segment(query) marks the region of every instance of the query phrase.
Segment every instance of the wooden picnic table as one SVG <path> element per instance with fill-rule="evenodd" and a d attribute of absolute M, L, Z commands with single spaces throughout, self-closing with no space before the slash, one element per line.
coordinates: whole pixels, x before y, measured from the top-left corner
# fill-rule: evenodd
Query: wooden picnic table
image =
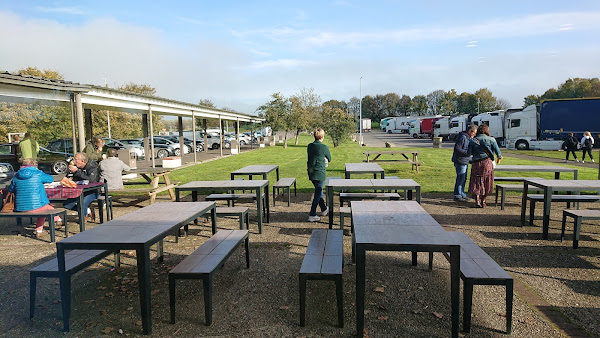
<path fill-rule="evenodd" d="M 345 178 L 350 179 L 352 174 L 373 174 L 373 178 L 376 179 L 378 173 L 383 180 L 384 176 L 384 170 L 376 163 L 345 163 Z"/>
<path fill-rule="evenodd" d="M 58 186 L 53 188 L 45 188 L 47 196 L 50 202 L 63 202 L 69 198 L 77 198 L 77 209 L 79 221 L 80 231 L 81 232 L 85 231 L 85 217 L 88 211 L 84 209 L 83 200 L 86 195 L 94 193 L 103 194 L 108 201 L 108 194 L 106 182 L 93 182 L 86 185 L 78 185 L 77 187 L 71 188 L 62 186 Z"/>
<path fill-rule="evenodd" d="M 143 333 L 148 334 L 152 333 L 151 303 L 151 282 L 150 247 L 158 241 L 158 259 L 162 262 L 163 254 L 162 239 L 178 229 L 210 211 L 213 229 L 216 229 L 216 204 L 212 202 L 186 202 L 174 203 L 169 202 L 153 204 L 85 231 L 64 239 L 56 243 L 64 327 L 64 331 L 69 331 L 69 324 L 71 305 L 71 286 L 70 281 L 65 272 L 65 251 L 75 249 L 108 250 L 112 251 L 129 250 L 136 250 L 138 281 Z"/>
<path fill-rule="evenodd" d="M 129 185 L 150 184 L 152 187 L 132 189 L 114 190 L 111 192 L 138 192 L 140 191 L 149 193 L 150 199 L 150 204 L 154 203 L 156 199 L 156 195 L 160 192 L 168 190 L 171 200 L 175 200 L 175 194 L 174 189 L 177 185 L 171 183 L 169 175 L 172 170 L 167 168 L 137 168 L 123 173 L 126 174 L 137 174 L 143 177 L 147 182 L 125 182 L 124 185 Z M 163 179 L 164 186 L 160 186 L 160 179 Z"/>
<path fill-rule="evenodd" d="M 549 224 L 552 199 L 552 194 L 560 192 L 575 193 L 579 193 L 582 191 L 596 191 L 600 190 L 600 180 L 563 180 L 557 179 L 553 180 L 535 179 L 525 180 L 522 199 L 521 212 L 521 224 L 525 226 L 526 219 L 525 214 L 526 216 L 527 195 L 529 186 L 537 187 L 542 189 L 544 197 L 543 216 L 543 224 L 542 239 L 548 239 Z"/>
<path fill-rule="evenodd" d="M 235 180 L 235 176 L 248 176 L 251 181 L 254 175 L 258 176 L 258 175 L 262 176 L 263 180 L 268 180 L 267 176 L 271 171 L 276 171 L 276 181 L 279 181 L 279 165 L 249 165 L 234 171 L 230 173 L 231 180 Z"/>
<path fill-rule="evenodd" d="M 359 336 L 363 337 L 366 281 L 366 251 L 413 251 L 413 266 L 416 262 L 416 252 L 437 252 L 450 253 L 450 278 L 452 337 L 458 337 L 459 331 L 460 285 L 460 244 L 453 236 L 449 236 L 447 232 L 415 201 L 358 201 L 352 203 L 352 220 L 354 225 L 353 240 L 353 251 L 356 261 L 356 304 L 357 326 L 356 331 Z"/>
<path fill-rule="evenodd" d="M 379 159 L 380 155 L 401 155 L 405 159 L 391 160 L 382 160 L 385 161 L 406 161 L 411 163 L 411 168 L 415 169 L 417 173 L 421 164 L 418 160 L 418 154 L 420 154 L 420 151 L 413 151 L 403 150 L 405 151 L 395 150 L 391 151 L 387 150 L 373 150 L 369 151 L 365 151 L 362 153 L 366 155 L 366 163 L 370 163 L 370 155 L 376 155 L 371 161 L 374 162 Z M 412 159 L 407 156 L 408 155 L 412 155 Z"/>
<path fill-rule="evenodd" d="M 333 216 L 334 204 L 333 200 L 335 191 L 362 190 L 376 191 L 387 190 L 407 190 L 407 198 L 412 200 L 413 196 L 413 189 L 415 192 L 416 200 L 419 204 L 421 201 L 421 187 L 418 183 L 411 179 L 331 179 L 326 187 L 326 194 L 327 204 L 330 208 L 329 217 L 329 228 L 332 229 L 333 225 Z"/>
<path fill-rule="evenodd" d="M 193 181 L 179 186 L 175 188 L 176 201 L 180 201 L 180 193 L 183 191 L 191 191 L 193 201 L 198 201 L 198 192 L 212 192 L 221 191 L 228 192 L 234 190 L 248 190 L 256 192 L 256 200 L 257 208 L 259 233 L 262 233 L 263 218 L 262 207 L 263 202 L 260 194 L 265 193 L 265 200 L 266 214 L 267 218 L 266 222 L 269 223 L 270 219 L 269 194 L 269 180 L 222 180 L 218 181 Z"/>
<path fill-rule="evenodd" d="M 578 169 L 561 166 L 532 165 L 497 165 L 494 169 L 495 172 L 507 171 L 514 172 L 555 172 L 555 179 L 559 179 L 561 172 L 573 173 L 573 179 L 577 180 L 578 173 Z"/>

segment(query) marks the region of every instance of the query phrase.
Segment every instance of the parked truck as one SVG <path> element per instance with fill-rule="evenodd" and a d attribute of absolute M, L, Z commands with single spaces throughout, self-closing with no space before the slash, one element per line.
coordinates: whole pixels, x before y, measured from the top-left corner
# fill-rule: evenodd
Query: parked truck
<path fill-rule="evenodd" d="M 450 131 L 450 125 L 451 117 L 447 116 L 442 118 L 435 122 L 434 126 L 434 130 L 433 133 L 434 137 L 441 137 L 444 139 L 449 139 Z"/>
<path fill-rule="evenodd" d="M 460 115 L 452 117 L 450 121 L 449 130 L 449 139 L 455 139 L 460 132 L 465 131 L 466 131 L 469 124 L 470 124 L 471 116 L 467 114 L 462 114 L 464 115 Z"/>
<path fill-rule="evenodd" d="M 444 117 L 440 116 L 431 116 L 429 117 L 422 117 L 419 121 L 415 121 L 410 124 L 410 129 L 409 133 L 414 138 L 432 137 L 434 123 Z"/>
<path fill-rule="evenodd" d="M 390 134 L 395 133 L 408 133 L 410 126 L 410 122 L 418 118 L 411 116 L 405 116 L 403 117 L 395 117 L 388 119 L 385 131 Z"/>
<path fill-rule="evenodd" d="M 385 131 L 386 129 L 387 124 L 389 120 L 393 118 L 394 117 L 389 117 L 387 118 L 381 119 L 380 122 L 380 129 L 381 131 Z"/>
<path fill-rule="evenodd" d="M 569 133 L 573 133 L 577 139 L 580 139 L 585 131 L 590 131 L 596 139 L 600 131 L 600 98 L 592 98 L 590 99 L 572 99 L 544 100 L 539 107 L 532 105 L 507 117 L 505 124 L 507 149 L 531 150 L 559 150 Z"/>
<path fill-rule="evenodd" d="M 362 118 L 360 121 L 360 125 L 362 129 L 363 132 L 367 132 L 371 131 L 371 119 L 369 118 Z"/>

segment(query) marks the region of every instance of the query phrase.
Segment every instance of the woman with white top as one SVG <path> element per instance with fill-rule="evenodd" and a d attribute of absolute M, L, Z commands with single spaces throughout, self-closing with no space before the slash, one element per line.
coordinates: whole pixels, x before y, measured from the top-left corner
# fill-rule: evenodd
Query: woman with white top
<path fill-rule="evenodd" d="M 585 160 L 586 153 L 588 153 L 592 163 L 594 163 L 593 155 L 592 154 L 592 150 L 594 142 L 594 139 L 589 131 L 585 131 L 583 136 L 580 142 L 583 153 L 582 158 L 582 164 L 583 162 L 584 164 Z"/>

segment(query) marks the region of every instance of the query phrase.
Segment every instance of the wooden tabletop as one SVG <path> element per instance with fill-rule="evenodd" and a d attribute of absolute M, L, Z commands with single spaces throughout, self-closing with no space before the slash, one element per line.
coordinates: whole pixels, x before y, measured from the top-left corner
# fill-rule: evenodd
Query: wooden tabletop
<path fill-rule="evenodd" d="M 279 165 L 249 165 L 234 171 L 230 173 L 233 174 L 242 174 L 246 175 L 253 174 L 262 174 L 269 173 L 274 170 L 278 169 Z"/>
<path fill-rule="evenodd" d="M 574 172 L 579 169 L 560 166 L 531 165 L 497 165 L 494 170 L 497 171 L 505 171 L 540 172 Z"/>
<path fill-rule="evenodd" d="M 414 226 L 433 226 L 440 227 L 439 223 L 415 201 L 356 201 L 352 203 L 352 213 L 353 221 L 363 225 L 391 225 Z"/>
<path fill-rule="evenodd" d="M 191 218 L 195 215 L 202 214 L 215 207 L 215 202 L 181 202 L 175 203 L 169 202 L 153 204 L 102 224 L 59 241 L 62 244 L 74 244 L 78 243 L 95 244 L 93 243 L 104 244 L 112 243 L 119 244 L 138 244 L 151 242 L 165 233 L 183 222 Z"/>
<path fill-rule="evenodd" d="M 328 187 L 337 188 L 363 188 L 368 189 L 385 188 L 389 188 L 393 189 L 397 187 L 399 188 L 410 187 L 420 187 L 420 185 L 415 181 L 411 179 L 333 179 L 329 181 Z"/>
<path fill-rule="evenodd" d="M 138 174 L 154 174 L 161 173 L 170 172 L 173 170 L 169 168 L 153 168 L 149 167 L 151 168 L 142 168 L 132 169 L 128 171 L 124 172 L 124 174 L 129 174 L 133 173 Z"/>
<path fill-rule="evenodd" d="M 366 151 L 362 153 L 366 155 L 369 154 L 419 154 L 422 152 L 420 151 Z"/>

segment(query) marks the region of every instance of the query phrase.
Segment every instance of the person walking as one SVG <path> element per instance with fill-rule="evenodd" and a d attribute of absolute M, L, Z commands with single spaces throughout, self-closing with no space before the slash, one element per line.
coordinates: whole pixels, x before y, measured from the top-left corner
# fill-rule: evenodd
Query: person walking
<path fill-rule="evenodd" d="M 496 163 L 499 163 L 502 158 L 501 152 L 495 139 L 490 136 L 488 125 L 483 124 L 478 127 L 476 136 L 470 140 L 468 148 L 468 153 L 473 155 L 470 179 L 469 190 L 475 201 L 475 207 L 482 208 L 486 206 L 486 197 L 493 193 L 494 185 L 494 154 L 497 156 Z"/>
<path fill-rule="evenodd" d="M 24 160 L 30 158 L 36 160 L 39 152 L 39 146 L 38 142 L 34 139 L 29 132 L 26 132 L 23 139 L 20 141 L 19 146 L 21 155 L 21 159 Z"/>
<path fill-rule="evenodd" d="M 572 153 L 573 157 L 576 162 L 579 162 L 579 159 L 577 157 L 576 152 L 579 143 L 577 139 L 575 138 L 573 133 L 569 133 L 569 137 L 568 138 L 564 143 L 563 148 L 566 152 L 566 156 L 564 162 L 568 162 L 569 158 L 569 154 Z"/>
<path fill-rule="evenodd" d="M 101 172 L 100 175 L 100 181 L 105 180 L 107 183 L 108 191 L 114 190 L 123 189 L 122 171 L 129 171 L 130 167 L 127 165 L 117 157 L 117 150 L 113 148 L 109 148 L 107 152 L 108 158 L 100 162 L 99 167 Z"/>
<path fill-rule="evenodd" d="M 55 209 L 50 203 L 44 187 L 44 183 L 53 183 L 53 177 L 43 172 L 37 168 L 37 161 L 32 158 L 26 158 L 23 162 L 23 164 L 12 180 L 8 190 L 15 194 L 15 211 L 24 212 L 38 212 Z M 43 232 L 43 226 L 47 217 L 38 217 L 36 221 L 36 225 L 33 236 L 37 236 Z M 58 215 L 54 217 L 56 222 L 62 221 Z M 56 224 L 57 226 L 62 224 Z"/>
<path fill-rule="evenodd" d="M 580 142 L 583 154 L 582 155 L 582 163 L 585 163 L 585 158 L 587 152 L 592 163 L 594 163 L 593 155 L 592 154 L 592 150 L 594 143 L 594 139 L 589 131 L 585 131 L 583 136 Z"/>
<path fill-rule="evenodd" d="M 326 178 L 326 171 L 327 163 L 331 161 L 331 155 L 328 147 L 324 144 L 322 142 L 324 138 L 324 130 L 318 127 L 314 132 L 314 142 L 309 144 L 307 147 L 308 160 L 307 161 L 307 170 L 309 178 L 314 186 L 314 194 L 308 220 L 311 222 L 316 222 L 320 220 L 320 217 L 316 214 L 317 206 L 319 206 L 321 210 L 321 216 L 328 216 L 329 208 L 327 207 L 323 198 L 323 189 Z"/>
<path fill-rule="evenodd" d="M 470 125 L 467 130 L 460 133 L 457 136 L 452 157 L 452 161 L 454 164 L 456 172 L 456 179 L 454 189 L 454 201 L 466 202 L 470 200 L 465 193 L 465 188 L 469 161 L 471 160 L 471 156 L 468 152 L 469 141 L 476 135 L 477 126 L 473 125 Z"/>

